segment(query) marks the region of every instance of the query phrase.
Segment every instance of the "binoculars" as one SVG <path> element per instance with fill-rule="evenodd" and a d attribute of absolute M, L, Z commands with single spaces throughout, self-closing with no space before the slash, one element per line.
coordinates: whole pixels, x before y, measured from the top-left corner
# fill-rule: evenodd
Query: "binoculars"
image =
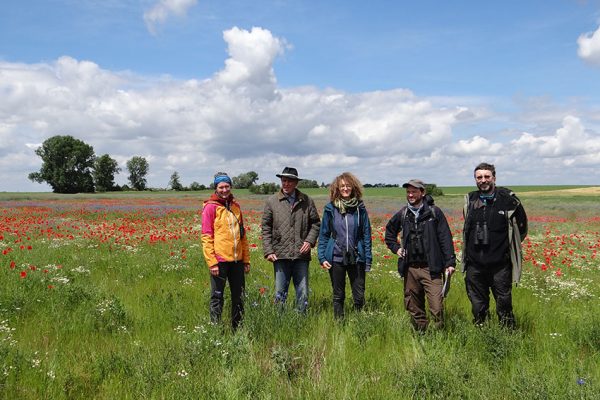
<path fill-rule="evenodd" d="M 414 234 L 413 236 L 412 234 L 408 243 L 408 254 L 411 255 L 421 255 L 425 253 L 425 247 L 423 242 L 423 238 L 421 234 Z"/>
<path fill-rule="evenodd" d="M 488 223 L 484 221 L 482 225 L 478 222 L 476 223 L 475 232 L 475 245 L 489 245 L 489 234 L 487 224 Z"/>

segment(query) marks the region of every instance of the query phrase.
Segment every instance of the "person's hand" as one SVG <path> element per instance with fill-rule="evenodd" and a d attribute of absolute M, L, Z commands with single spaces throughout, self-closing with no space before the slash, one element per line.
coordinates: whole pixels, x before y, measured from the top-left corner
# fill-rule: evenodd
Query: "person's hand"
<path fill-rule="evenodd" d="M 456 268 L 452 266 L 448 266 L 446 269 L 446 270 L 448 274 L 448 275 L 452 275 L 454 273 L 455 269 Z"/>
<path fill-rule="evenodd" d="M 250 271 L 250 264 L 248 263 L 249 264 L 244 264 L 244 271 L 245 273 L 249 273 Z"/>
<path fill-rule="evenodd" d="M 305 253 L 310 252 L 311 246 L 312 245 L 308 242 L 306 240 L 301 247 L 300 249 L 300 253 Z"/>
<path fill-rule="evenodd" d="M 219 269 L 218 265 L 214 265 L 209 268 L 210 274 L 214 276 L 218 276 L 219 274 Z"/>
<path fill-rule="evenodd" d="M 327 261 L 324 261 L 321 265 L 322 268 L 328 270 L 331 268 L 331 264 Z"/>
<path fill-rule="evenodd" d="M 267 255 L 266 259 L 271 262 L 275 262 L 277 260 L 277 256 L 273 253 L 272 253 L 268 255 Z"/>
<path fill-rule="evenodd" d="M 403 258 L 406 254 L 406 252 L 404 248 L 400 248 L 399 250 L 398 248 L 397 255 L 401 258 Z"/>

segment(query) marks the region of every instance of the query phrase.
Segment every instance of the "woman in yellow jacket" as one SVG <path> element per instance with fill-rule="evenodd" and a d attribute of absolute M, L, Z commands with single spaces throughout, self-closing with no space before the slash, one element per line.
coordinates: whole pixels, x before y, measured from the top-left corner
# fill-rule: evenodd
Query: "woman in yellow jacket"
<path fill-rule="evenodd" d="M 248 244 L 244 229 L 242 213 L 239 204 L 235 201 L 231 192 L 232 182 L 229 176 L 224 173 L 216 173 L 214 181 L 215 192 L 204 204 L 202 215 L 202 241 L 204 257 L 210 272 L 211 291 L 210 304 L 210 314 L 211 322 L 216 323 L 220 322 L 224 301 L 224 291 L 227 280 L 229 282 L 232 305 L 232 326 L 235 331 L 243 318 L 243 295 L 245 287 L 245 275 L 250 269 L 249 251 Z"/>

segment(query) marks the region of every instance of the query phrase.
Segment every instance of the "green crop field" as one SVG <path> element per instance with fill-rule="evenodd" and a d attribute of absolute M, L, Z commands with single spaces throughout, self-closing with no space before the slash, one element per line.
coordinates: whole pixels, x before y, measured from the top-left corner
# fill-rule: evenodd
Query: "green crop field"
<path fill-rule="evenodd" d="M 211 192 L 132 192 L 86 195 L 58 195 L 46 193 L 0 193 L 0 399 L 289 399 L 600 399 L 600 264 L 596 254 L 600 246 L 600 196 L 588 187 L 511 187 L 521 196 L 530 220 L 530 233 L 524 244 L 525 268 L 521 284 L 513 290 L 517 330 L 502 330 L 494 320 L 482 327 L 473 326 L 461 272 L 455 275 L 446 305 L 447 327 L 421 336 L 414 334 L 403 305 L 402 282 L 396 271 L 396 260 L 382 242 L 385 223 L 404 202 L 403 188 L 367 189 L 365 201 L 372 220 L 374 263 L 366 282 L 367 308 L 360 313 L 349 311 L 341 324 L 333 320 L 330 279 L 314 260 L 311 264 L 309 312 L 299 316 L 290 306 L 281 312 L 273 306 L 273 267 L 261 257 L 260 222 L 264 197 L 234 190 L 243 208 L 251 247 L 252 270 L 247 277 L 244 326 L 234 334 L 228 327 L 228 291 L 223 325 L 208 324 L 209 279 L 200 244 L 201 202 Z M 435 198 L 448 217 L 457 249 L 460 254 L 462 194 L 474 188 L 442 188 L 447 195 Z M 326 189 L 310 189 L 320 211 L 327 200 Z"/>

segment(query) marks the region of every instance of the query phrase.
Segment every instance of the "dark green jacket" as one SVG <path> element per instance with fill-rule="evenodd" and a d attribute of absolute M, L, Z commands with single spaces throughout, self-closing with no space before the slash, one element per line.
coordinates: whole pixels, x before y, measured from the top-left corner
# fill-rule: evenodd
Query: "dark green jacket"
<path fill-rule="evenodd" d="M 262 221 L 262 233 L 264 257 L 274 253 L 278 259 L 302 259 L 311 260 L 310 252 L 303 254 L 299 251 L 302 245 L 306 240 L 313 248 L 317 242 L 320 226 L 320 218 L 313 200 L 305 194 L 296 189 L 296 201 L 292 208 L 281 190 L 267 199 L 265 203 Z"/>

